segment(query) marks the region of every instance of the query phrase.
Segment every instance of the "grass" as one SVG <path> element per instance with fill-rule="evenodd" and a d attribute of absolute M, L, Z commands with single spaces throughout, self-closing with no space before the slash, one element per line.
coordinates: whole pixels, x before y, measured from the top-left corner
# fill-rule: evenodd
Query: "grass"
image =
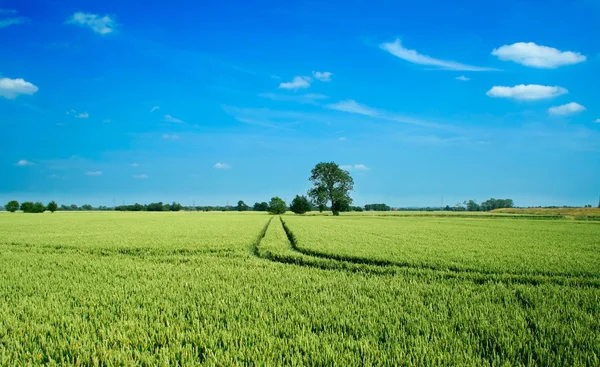
<path fill-rule="evenodd" d="M 507 208 L 505 209 L 496 209 L 492 211 L 492 213 L 507 214 L 533 215 L 556 216 L 560 216 L 572 219 L 588 219 L 586 218 L 600 219 L 600 208 Z"/>
<path fill-rule="evenodd" d="M 531 279 L 574 276 L 599 279 L 587 256 L 576 255 L 589 246 L 598 253 L 598 242 L 586 242 L 587 236 L 598 235 L 599 225 L 560 221 L 498 220 L 459 218 L 282 217 L 228 213 L 50 213 L 40 215 L 0 214 L 0 365 L 45 365 L 68 364 L 101 365 L 397 365 L 596 365 L 600 364 L 600 289 L 591 283 L 509 282 L 513 271 Z M 457 254 L 471 251 L 467 244 L 479 230 L 473 221 L 490 228 L 490 235 L 507 234 L 496 239 L 497 254 L 519 251 L 520 242 L 503 243 L 511 234 L 525 234 L 530 227 L 528 254 L 536 255 L 554 232 L 556 247 L 566 246 L 584 266 L 579 273 L 561 252 L 546 274 L 530 275 L 519 266 L 518 258 L 500 256 L 494 274 L 460 271 L 434 266 L 449 264 L 483 270 L 488 264 L 466 256 L 463 264 Z M 411 251 L 379 253 L 398 244 L 364 231 L 374 225 L 383 234 L 393 233 L 393 238 L 408 236 Z M 354 258 L 408 262 L 418 260 L 433 267 L 403 266 L 373 262 L 353 262 Z M 338 247 L 314 247 L 318 237 L 330 238 L 337 229 L 343 240 Z M 431 262 L 419 250 L 426 242 L 419 236 L 432 239 Z M 541 224 L 559 225 L 555 232 L 536 227 Z M 299 252 L 305 247 L 330 257 Z M 454 241 L 455 251 L 443 247 L 446 240 Z"/>

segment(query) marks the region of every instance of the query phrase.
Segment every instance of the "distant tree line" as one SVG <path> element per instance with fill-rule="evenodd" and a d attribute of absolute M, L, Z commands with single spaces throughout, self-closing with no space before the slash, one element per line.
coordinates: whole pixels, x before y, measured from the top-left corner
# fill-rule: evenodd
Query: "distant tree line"
<path fill-rule="evenodd" d="M 6 204 L 5 209 L 10 212 L 15 212 L 19 209 L 25 213 L 42 213 L 47 210 L 52 212 L 52 213 L 56 211 L 58 207 L 57 203 L 53 200 L 46 205 L 40 202 L 24 202 L 20 204 L 17 200 L 12 200 Z"/>
<path fill-rule="evenodd" d="M 185 208 L 180 204 L 172 201 L 172 204 L 164 204 L 161 202 L 155 202 L 157 203 L 152 203 L 144 205 L 142 204 L 136 203 L 132 205 L 126 205 L 116 206 L 113 210 L 120 211 L 152 211 L 156 212 L 167 211 L 180 211 Z"/>

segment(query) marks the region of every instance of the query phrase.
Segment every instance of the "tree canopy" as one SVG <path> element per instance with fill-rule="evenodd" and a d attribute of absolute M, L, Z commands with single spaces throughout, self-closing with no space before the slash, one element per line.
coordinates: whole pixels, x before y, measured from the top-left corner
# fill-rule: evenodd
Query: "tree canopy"
<path fill-rule="evenodd" d="M 21 210 L 26 213 L 43 213 L 46 209 L 46 207 L 40 202 L 32 203 L 34 202 L 25 202 L 21 204 Z"/>
<path fill-rule="evenodd" d="M 270 202 L 269 205 L 269 213 L 272 214 L 283 214 L 285 213 L 287 209 L 285 201 L 278 197 L 273 197 Z"/>
<path fill-rule="evenodd" d="M 296 195 L 296 196 L 292 201 L 291 205 L 290 206 L 290 210 L 296 214 L 304 214 L 312 210 L 312 206 L 311 206 L 310 202 L 306 196 L 302 196 Z"/>
<path fill-rule="evenodd" d="M 18 210 L 20 206 L 18 201 L 14 200 L 12 200 L 6 204 L 6 210 L 10 212 L 14 212 Z"/>
<path fill-rule="evenodd" d="M 242 200 L 238 201 L 236 208 L 237 211 L 247 211 L 249 210 L 249 206 L 243 201 Z"/>
<path fill-rule="evenodd" d="M 265 211 L 265 212 L 269 210 L 269 203 L 265 202 L 261 202 L 261 203 L 256 202 L 253 207 L 253 210 L 256 211 Z"/>
<path fill-rule="evenodd" d="M 47 208 L 47 210 L 53 213 L 58 209 L 58 204 L 54 201 L 50 201 L 52 202 L 49 202 L 46 208 Z"/>
<path fill-rule="evenodd" d="M 352 201 L 349 194 L 353 189 L 353 180 L 349 173 L 341 168 L 334 162 L 321 162 L 314 167 L 311 172 L 310 180 L 314 187 L 308 191 L 308 196 L 312 198 L 321 211 L 326 204 L 330 201 L 332 211 L 334 215 L 339 215 L 340 211 L 348 210 Z"/>

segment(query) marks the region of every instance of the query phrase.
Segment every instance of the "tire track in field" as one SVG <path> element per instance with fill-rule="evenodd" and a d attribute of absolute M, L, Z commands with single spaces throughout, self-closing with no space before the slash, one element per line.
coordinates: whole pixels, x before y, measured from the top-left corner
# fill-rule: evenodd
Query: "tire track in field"
<path fill-rule="evenodd" d="M 270 224 L 273 219 L 273 215 L 267 222 L 257 237 L 254 242 L 251 243 L 250 247 L 250 251 L 251 255 L 258 257 L 260 257 L 259 250 L 258 252 L 258 247 L 260 243 L 265 236 L 267 231 Z"/>
<path fill-rule="evenodd" d="M 295 236 L 280 215 L 279 219 L 288 239 L 291 250 L 315 261 L 308 261 L 304 259 L 273 255 L 268 257 L 269 260 L 283 263 L 299 265 L 322 269 L 369 273 L 379 275 L 391 274 L 396 275 L 402 274 L 407 275 L 421 275 L 434 274 L 443 278 L 471 280 L 479 284 L 490 282 L 503 282 L 530 285 L 552 284 L 556 285 L 600 288 L 600 280 L 592 277 L 570 277 L 566 275 L 558 275 L 538 274 L 534 275 L 496 272 L 492 271 L 480 271 L 472 269 L 464 269 L 452 267 L 443 269 L 428 265 L 395 262 L 381 259 L 373 259 L 324 253 L 299 247 Z"/>

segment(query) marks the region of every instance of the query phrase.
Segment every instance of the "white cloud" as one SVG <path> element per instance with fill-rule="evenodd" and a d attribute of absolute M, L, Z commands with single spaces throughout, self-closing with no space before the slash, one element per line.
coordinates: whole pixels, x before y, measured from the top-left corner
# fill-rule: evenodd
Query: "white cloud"
<path fill-rule="evenodd" d="M 504 45 L 492 51 L 492 55 L 497 56 L 500 60 L 511 61 L 523 65 L 536 68 L 549 68 L 551 69 L 566 65 L 575 64 L 586 61 L 586 57 L 579 52 L 563 51 L 550 47 L 538 45 L 532 42 L 520 42 L 510 45 Z"/>
<path fill-rule="evenodd" d="M 312 74 L 314 77 L 314 78 L 324 82 L 328 82 L 332 80 L 331 79 L 332 73 L 327 71 L 324 72 L 314 71 L 313 70 Z"/>
<path fill-rule="evenodd" d="M 170 140 L 178 140 L 179 138 L 179 136 L 175 134 L 163 134 L 162 137 L 163 139 Z"/>
<path fill-rule="evenodd" d="M 22 160 L 24 159 L 20 160 L 14 165 L 19 166 L 27 166 L 35 164 L 27 160 Z"/>
<path fill-rule="evenodd" d="M 85 173 L 87 174 L 85 175 L 90 176 L 100 176 L 104 173 L 101 171 L 89 171 Z"/>
<path fill-rule="evenodd" d="M 151 113 L 161 108 L 158 106 L 153 106 L 151 110 L 150 109 L 150 113 Z"/>
<path fill-rule="evenodd" d="M 494 86 L 486 93 L 489 97 L 500 98 L 511 98 L 519 100 L 527 100 L 527 101 L 553 98 L 564 94 L 569 93 L 567 89 L 557 86 L 547 86 L 531 84 L 529 85 L 520 84 L 513 87 L 501 86 Z"/>
<path fill-rule="evenodd" d="M 577 103 L 573 102 L 559 106 L 555 106 L 548 109 L 548 113 L 551 115 L 560 116 L 564 116 L 576 114 L 585 111 L 586 109 L 585 107 Z"/>
<path fill-rule="evenodd" d="M 26 94 L 27 95 L 32 95 L 38 91 L 38 87 L 31 83 L 24 80 L 20 78 L 15 79 L 5 78 L 0 78 L 0 96 L 9 99 L 14 99 L 20 95 Z"/>
<path fill-rule="evenodd" d="M 69 110 L 71 111 L 67 111 L 66 114 L 69 115 L 75 114 L 77 112 L 74 110 Z"/>
<path fill-rule="evenodd" d="M 135 163 L 131 163 L 131 167 L 139 167 L 139 164 L 134 162 Z"/>
<path fill-rule="evenodd" d="M 147 179 L 149 176 L 146 174 L 140 174 L 138 175 L 134 175 L 133 178 L 140 179 Z"/>
<path fill-rule="evenodd" d="M 164 120 L 165 122 L 174 123 L 183 123 L 183 121 L 179 119 L 167 114 L 168 115 L 164 115 Z"/>
<path fill-rule="evenodd" d="M 365 171 L 370 170 L 370 168 L 363 164 L 355 164 L 353 165 L 340 165 L 340 168 L 349 171 L 354 171 L 352 170 L 359 171 Z"/>
<path fill-rule="evenodd" d="M 117 24 L 114 18 L 108 15 L 100 16 L 96 14 L 80 12 L 76 12 L 67 20 L 66 24 L 74 24 L 82 26 L 91 28 L 95 32 L 99 34 L 104 35 L 109 34 L 115 31 Z"/>
<path fill-rule="evenodd" d="M 25 17 L 18 17 L 14 18 L 9 18 L 0 20 L 0 28 L 3 28 L 8 27 L 12 25 L 16 25 L 26 23 L 30 20 L 29 19 Z"/>
<path fill-rule="evenodd" d="M 103 119 L 103 123 L 109 123 L 113 120 L 109 119 L 105 119 L 104 121 Z"/>
<path fill-rule="evenodd" d="M 343 141 L 347 140 L 346 137 L 341 137 L 337 140 Z"/>
<path fill-rule="evenodd" d="M 86 112 L 82 113 L 80 113 L 74 116 L 75 118 L 82 119 L 87 119 L 89 116 L 90 115 Z"/>
<path fill-rule="evenodd" d="M 230 169 L 232 168 L 229 164 L 218 162 L 214 165 L 214 168 L 219 169 Z"/>
<path fill-rule="evenodd" d="M 596 123 L 600 123 L 600 118 L 599 118 L 594 121 Z"/>
<path fill-rule="evenodd" d="M 293 78 L 292 82 L 286 82 L 280 83 L 279 88 L 282 89 L 295 90 L 307 88 L 310 86 L 311 81 L 312 81 L 310 77 L 302 76 L 297 76 Z"/>
<path fill-rule="evenodd" d="M 463 75 L 460 76 L 454 78 L 457 80 L 464 81 L 468 81 L 471 79 Z"/>
<path fill-rule="evenodd" d="M 420 54 L 415 50 L 406 49 L 402 45 L 400 39 L 397 39 L 393 42 L 384 43 L 380 44 L 380 48 L 399 58 L 409 62 L 417 64 L 437 67 L 442 69 L 470 71 L 493 71 L 498 70 L 493 68 L 475 66 L 464 64 L 458 62 L 446 60 L 436 59 L 432 57 Z"/>

